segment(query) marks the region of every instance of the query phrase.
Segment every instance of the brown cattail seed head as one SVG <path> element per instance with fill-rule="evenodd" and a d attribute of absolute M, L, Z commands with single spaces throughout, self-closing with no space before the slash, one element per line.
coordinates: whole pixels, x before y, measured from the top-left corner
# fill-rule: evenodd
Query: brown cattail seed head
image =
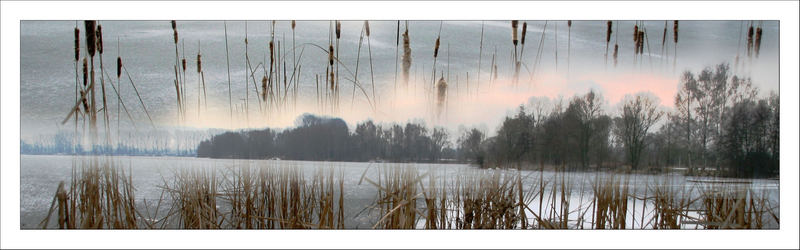
<path fill-rule="evenodd" d="M 94 21 L 88 20 L 84 22 L 85 26 L 85 34 L 87 50 L 90 56 L 93 57 L 95 53 L 96 49 L 96 21 Z"/>
<path fill-rule="evenodd" d="M 75 61 L 77 62 L 80 58 L 80 30 L 76 27 L 74 30 L 74 47 Z"/>
<path fill-rule="evenodd" d="M 754 48 L 756 56 L 757 58 L 758 56 L 760 51 L 760 47 L 762 35 L 762 28 L 760 27 L 759 26 L 756 30 L 755 41 Z"/>
<path fill-rule="evenodd" d="M 103 26 L 99 25 L 97 27 L 97 34 L 98 52 L 101 54 L 103 54 L 103 44 L 102 27 Z"/>
<path fill-rule="evenodd" d="M 341 23 L 340 21 L 336 21 L 335 28 L 335 32 L 337 41 L 339 38 L 340 40 L 341 34 Z"/>
<path fill-rule="evenodd" d="M 634 26 L 633 37 L 633 41 L 636 42 L 638 41 L 639 31 L 638 25 L 636 25 Z"/>
<path fill-rule="evenodd" d="M 176 28 L 176 22 L 175 20 L 171 20 L 171 26 L 173 30 L 176 30 L 177 26 Z"/>
<path fill-rule="evenodd" d="M 330 87 L 332 91 L 335 90 L 335 79 L 334 75 L 335 76 L 333 71 L 331 69 L 330 74 Z"/>
<path fill-rule="evenodd" d="M 294 30 L 296 26 L 296 21 L 294 20 L 291 21 L 291 26 L 292 30 Z"/>
<path fill-rule="evenodd" d="M 611 35 L 613 31 L 612 30 L 612 26 L 613 24 L 611 20 L 607 21 L 607 25 L 606 40 L 608 44 L 610 41 Z"/>
<path fill-rule="evenodd" d="M 262 99 L 265 100 L 266 100 L 267 93 L 266 88 L 267 90 L 267 78 L 268 77 L 264 76 L 262 78 Z"/>
<path fill-rule="evenodd" d="M 174 44 L 177 44 L 178 42 L 178 34 L 177 30 L 174 30 L 173 32 Z"/>
<path fill-rule="evenodd" d="M 617 63 L 618 54 L 618 50 L 619 48 L 618 44 L 615 44 L 613 54 L 613 56 L 615 67 Z"/>
<path fill-rule="evenodd" d="M 678 43 L 678 33 L 679 29 L 678 22 L 676 19 L 673 23 L 673 30 L 674 42 L 677 43 Z"/>
<path fill-rule="evenodd" d="M 269 44 L 270 56 L 270 67 L 272 67 L 274 63 L 275 58 L 274 55 L 274 42 L 272 41 L 271 40 Z"/>
<path fill-rule="evenodd" d="M 121 57 L 118 57 L 117 60 L 117 76 L 119 79 L 121 75 L 122 63 Z"/>
<path fill-rule="evenodd" d="M 329 45 L 329 65 L 333 65 L 334 61 L 334 50 L 333 45 Z"/>
<path fill-rule="evenodd" d="M 525 44 L 526 36 L 527 26 L 527 22 L 524 22 L 522 27 L 522 31 L 521 44 L 523 45 Z"/>
<path fill-rule="evenodd" d="M 201 54 L 197 54 L 197 71 L 198 73 L 202 72 L 202 67 Z"/>
<path fill-rule="evenodd" d="M 517 20 L 513 20 L 511 21 L 512 31 L 512 42 L 515 47 L 518 43 L 518 35 L 517 31 L 518 27 L 518 22 Z"/>
<path fill-rule="evenodd" d="M 364 25 L 365 25 L 366 36 L 369 37 L 370 35 L 370 31 L 369 22 L 367 21 L 366 20 Z"/>
<path fill-rule="evenodd" d="M 438 53 L 440 45 L 440 39 L 438 36 L 435 43 L 434 56 L 434 58 L 438 57 Z"/>
<path fill-rule="evenodd" d="M 184 57 L 182 60 L 182 69 L 185 73 L 186 69 L 186 60 Z"/>
<path fill-rule="evenodd" d="M 81 101 L 83 105 L 84 111 L 87 112 L 89 108 L 87 98 L 85 98 L 86 93 L 85 92 L 84 90 L 80 90 L 81 96 L 83 96 L 82 100 Z"/>
<path fill-rule="evenodd" d="M 572 20 L 568 20 L 567 22 L 568 28 L 571 28 L 572 22 Z"/>
<path fill-rule="evenodd" d="M 86 87 L 88 83 L 88 63 L 86 58 L 84 58 L 82 65 L 83 79 L 83 83 L 84 87 Z"/>
<path fill-rule="evenodd" d="M 644 31 L 639 31 L 638 39 L 639 49 L 639 53 L 641 54 L 643 53 L 644 45 Z"/>

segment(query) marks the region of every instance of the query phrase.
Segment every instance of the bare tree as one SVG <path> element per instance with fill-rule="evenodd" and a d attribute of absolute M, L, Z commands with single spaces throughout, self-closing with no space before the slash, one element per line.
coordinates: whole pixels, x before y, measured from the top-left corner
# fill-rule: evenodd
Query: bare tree
<path fill-rule="evenodd" d="M 659 109 L 657 97 L 643 93 L 639 93 L 634 96 L 627 95 L 624 99 L 621 108 L 621 116 L 617 118 L 615 122 L 617 137 L 621 140 L 626 152 L 628 162 L 634 170 L 638 169 L 643 150 L 646 146 L 646 137 L 650 128 L 660 120 L 664 113 Z"/>

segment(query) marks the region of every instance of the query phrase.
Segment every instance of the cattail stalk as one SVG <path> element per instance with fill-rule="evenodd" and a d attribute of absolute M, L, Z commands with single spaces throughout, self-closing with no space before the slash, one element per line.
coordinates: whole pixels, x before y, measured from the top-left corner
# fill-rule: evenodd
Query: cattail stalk
<path fill-rule="evenodd" d="M 372 94 L 374 102 L 374 106 L 373 110 L 377 110 L 378 100 L 375 90 L 374 72 L 371 48 L 370 29 L 368 21 L 365 21 L 365 29 L 367 38 L 368 46 L 368 50 L 370 65 L 370 71 L 372 90 Z"/>
<path fill-rule="evenodd" d="M 231 90 L 230 70 L 229 55 L 228 43 L 227 34 L 227 24 L 225 20 L 224 25 L 225 42 L 226 52 L 226 58 L 227 72 L 228 82 L 229 104 L 229 111 L 231 122 L 230 120 L 232 126 L 233 123 L 233 108 Z"/>
<path fill-rule="evenodd" d="M 571 32 L 572 20 L 568 20 L 567 22 L 568 30 L 568 46 L 567 65 L 567 76 L 569 76 L 570 69 L 570 65 L 571 47 Z"/>

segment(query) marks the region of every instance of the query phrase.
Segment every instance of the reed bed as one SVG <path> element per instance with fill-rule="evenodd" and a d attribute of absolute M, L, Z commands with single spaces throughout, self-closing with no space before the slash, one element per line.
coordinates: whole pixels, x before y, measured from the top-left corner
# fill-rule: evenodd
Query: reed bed
<path fill-rule="evenodd" d="M 687 185 L 669 177 L 647 180 L 644 186 L 628 175 L 601 174 L 579 177 L 574 173 L 558 171 L 549 173 L 494 169 L 474 169 L 458 170 L 454 173 L 447 170 L 430 168 L 426 170 L 414 166 L 394 167 L 381 166 L 369 175 L 366 169 L 357 184 L 375 187 L 375 200 L 366 204 L 363 211 L 354 216 L 371 221 L 372 229 L 734 229 L 776 228 L 779 224 L 779 215 L 766 193 L 746 186 L 700 183 Z M 223 168 L 197 168 L 176 170 L 171 177 L 163 179 L 161 199 L 154 201 L 136 200 L 130 172 L 103 158 L 94 157 L 84 162 L 84 167 L 76 167 L 69 183 L 60 183 L 55 193 L 49 214 L 40 224 L 41 228 L 128 229 L 333 229 L 354 228 L 353 221 L 345 216 L 345 208 L 356 209 L 345 197 L 345 174 L 334 168 L 317 168 L 309 170 L 293 165 L 252 165 L 246 162 Z"/>

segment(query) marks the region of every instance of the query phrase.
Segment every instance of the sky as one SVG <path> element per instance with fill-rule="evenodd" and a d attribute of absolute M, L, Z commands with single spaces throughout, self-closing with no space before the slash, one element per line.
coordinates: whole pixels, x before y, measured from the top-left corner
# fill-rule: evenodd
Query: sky
<path fill-rule="evenodd" d="M 332 21 L 297 21 L 294 33 L 289 21 L 268 21 L 176 21 L 180 40 L 178 53 L 187 59 L 186 90 L 188 103 L 186 121 L 178 123 L 173 68 L 176 50 L 169 21 L 102 21 L 104 41 L 104 68 L 132 117 L 120 110 L 119 123 L 122 131 L 146 128 L 149 122 L 126 74 L 117 83 L 115 58 L 121 58 L 157 128 L 205 129 L 210 128 L 234 129 L 293 126 L 298 115 L 310 113 L 341 117 L 351 125 L 369 119 L 381 123 L 422 121 L 431 126 L 442 126 L 454 131 L 466 127 L 479 127 L 491 134 L 506 115 L 515 113 L 518 106 L 534 99 L 564 99 L 594 90 L 602 94 L 606 102 L 604 112 L 615 115 L 617 103 L 626 95 L 645 91 L 654 94 L 665 109 L 671 108 L 681 72 L 688 70 L 694 72 L 722 63 L 729 63 L 735 74 L 751 78 L 763 96 L 778 89 L 779 24 L 775 21 L 754 21 L 764 29 L 759 56 L 748 58 L 745 51 L 747 21 L 679 21 L 679 43 L 673 43 L 673 21 L 641 21 L 638 26 L 647 31 L 644 54 L 634 59 L 632 34 L 635 21 L 615 21 L 606 57 L 606 21 L 573 21 L 570 28 L 564 20 L 520 21 L 520 29 L 527 22 L 526 44 L 517 46 L 522 67 L 518 83 L 514 83 L 512 31 L 510 21 L 400 21 L 401 33 L 408 26 L 412 60 L 408 86 L 396 79 L 396 53 L 403 54 L 402 39 L 396 48 L 398 21 L 370 21 L 370 36 L 362 36 L 364 21 L 342 21 L 342 32 L 338 47 L 340 92 L 337 113 L 319 104 L 317 80 L 324 86 L 328 47 Z M 73 27 L 81 28 L 81 57 L 85 56 L 83 21 L 21 21 L 21 139 L 31 139 L 62 130 L 72 130 L 71 123 L 60 125 L 74 103 L 76 69 L 73 46 Z M 268 61 L 267 49 L 273 33 L 276 44 L 280 43 L 290 77 L 295 59 L 299 68 L 298 100 L 280 111 L 262 112 L 253 87 L 260 86 L 263 67 L 248 79 L 245 54 L 254 68 Z M 441 115 L 437 117 L 432 91 L 433 49 L 438 35 L 441 43 L 436 63 L 436 78 L 444 78 L 448 85 L 446 102 Z M 198 53 L 202 54 L 207 103 L 198 110 L 198 77 L 195 60 Z M 107 88 L 110 123 L 117 129 L 117 97 Z M 612 58 L 614 43 L 620 46 L 616 67 Z M 492 61 L 499 68 L 496 81 L 490 77 Z M 352 84 L 356 69 L 363 91 Z M 99 71 L 99 58 L 95 57 L 95 68 Z M 377 101 L 376 108 L 371 108 L 370 101 Z M 666 24 L 667 38 L 662 36 Z"/>

